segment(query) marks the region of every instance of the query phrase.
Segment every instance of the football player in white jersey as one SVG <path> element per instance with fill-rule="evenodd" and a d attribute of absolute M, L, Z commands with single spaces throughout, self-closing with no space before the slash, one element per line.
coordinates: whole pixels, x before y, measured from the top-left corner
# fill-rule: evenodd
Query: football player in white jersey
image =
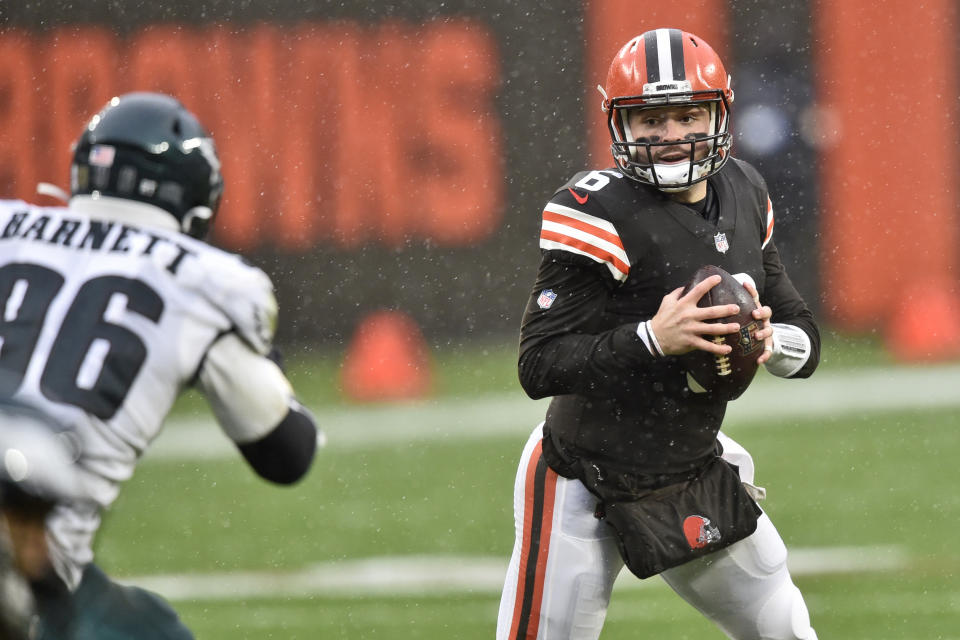
<path fill-rule="evenodd" d="M 111 581 L 93 564 L 92 543 L 100 522 L 100 512 L 112 503 L 150 442 L 157 436 L 176 397 L 184 388 L 195 387 L 206 397 L 219 424 L 252 468 L 271 483 L 292 484 L 308 472 L 319 435 L 312 416 L 296 401 L 291 385 L 271 354 L 278 309 L 270 280 L 261 270 L 202 241 L 214 217 L 224 184 L 212 139 L 193 114 L 172 97 L 150 93 L 133 93 L 112 99 L 85 127 L 74 148 L 68 207 L 36 207 L 21 201 L 0 201 L 0 394 L 36 406 L 76 429 L 83 450 L 79 462 L 82 487 L 94 502 L 58 506 L 48 519 L 47 533 L 52 559 L 67 602 L 78 608 L 74 632 L 83 637 L 116 637 L 145 638 L 189 638 L 193 637 L 163 600 L 141 591 L 135 595 Z M 97 600 L 96 609 L 79 604 Z"/>

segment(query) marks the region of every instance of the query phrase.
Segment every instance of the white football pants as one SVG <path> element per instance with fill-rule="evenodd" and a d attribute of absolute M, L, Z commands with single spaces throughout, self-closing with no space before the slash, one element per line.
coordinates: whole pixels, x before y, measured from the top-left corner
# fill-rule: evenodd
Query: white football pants
<path fill-rule="evenodd" d="M 611 526 L 593 516 L 598 501 L 580 481 L 560 477 L 547 466 L 542 456 L 542 425 L 536 428 L 524 448 L 515 484 L 514 505 L 516 538 L 501 600 L 496 640 L 592 640 L 600 636 L 615 579 L 623 567 Z M 787 548 L 767 515 L 763 514 L 753 535 L 726 548 L 659 574 L 670 587 L 735 640 L 817 640 L 802 596 L 793 583 L 786 566 Z M 742 480 L 753 484 L 753 461 L 744 448 L 720 433 L 725 459 L 739 466 Z"/>

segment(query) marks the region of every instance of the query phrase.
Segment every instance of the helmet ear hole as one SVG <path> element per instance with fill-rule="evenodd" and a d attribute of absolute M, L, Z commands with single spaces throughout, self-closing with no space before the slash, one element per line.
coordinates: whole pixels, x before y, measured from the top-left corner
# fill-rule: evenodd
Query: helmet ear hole
<path fill-rule="evenodd" d="M 183 233 L 195 238 L 200 238 L 204 237 L 209 229 L 214 213 L 210 207 L 202 206 L 197 206 L 188 210 L 183 216 L 181 223 L 181 229 Z"/>

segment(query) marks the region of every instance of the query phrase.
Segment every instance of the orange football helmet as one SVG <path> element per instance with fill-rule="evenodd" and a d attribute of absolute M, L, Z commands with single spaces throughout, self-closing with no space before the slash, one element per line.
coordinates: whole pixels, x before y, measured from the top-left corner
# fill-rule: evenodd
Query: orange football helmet
<path fill-rule="evenodd" d="M 607 113 L 608 125 L 612 140 L 612 151 L 616 164 L 626 176 L 665 191 L 678 191 L 686 189 L 720 170 L 730 156 L 729 110 L 734 97 L 731 81 L 720 58 L 708 44 L 696 35 L 676 29 L 656 29 L 633 38 L 622 47 L 610 64 L 605 86 L 597 86 L 603 96 L 603 110 Z M 673 164 L 656 164 L 641 160 L 653 158 L 652 148 L 677 145 L 677 141 L 635 140 L 630 130 L 627 118 L 630 110 L 639 108 L 690 105 L 704 105 L 710 112 L 710 128 L 706 135 L 689 140 L 689 162 Z M 694 145 L 705 140 L 709 145 L 709 153 L 699 161 L 694 158 Z"/>

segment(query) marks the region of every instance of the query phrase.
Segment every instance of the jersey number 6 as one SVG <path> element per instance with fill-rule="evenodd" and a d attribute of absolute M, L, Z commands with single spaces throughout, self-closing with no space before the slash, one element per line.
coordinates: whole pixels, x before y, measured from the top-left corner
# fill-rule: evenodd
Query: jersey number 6
<path fill-rule="evenodd" d="M 74 405 L 104 420 L 110 419 L 123 402 L 148 353 L 142 339 L 129 329 L 107 320 L 105 314 L 115 293 L 126 297 L 126 311 L 135 313 L 155 323 L 159 321 L 165 305 L 159 295 L 141 280 L 112 275 L 91 278 L 80 287 L 68 309 L 47 355 L 40 379 L 40 391 L 50 400 Z M 64 284 L 64 277 L 53 269 L 30 263 L 10 263 L 0 269 L 0 395 L 10 396 L 19 389 L 35 351 L 50 306 Z M 97 372 L 96 361 L 102 362 Z"/>

